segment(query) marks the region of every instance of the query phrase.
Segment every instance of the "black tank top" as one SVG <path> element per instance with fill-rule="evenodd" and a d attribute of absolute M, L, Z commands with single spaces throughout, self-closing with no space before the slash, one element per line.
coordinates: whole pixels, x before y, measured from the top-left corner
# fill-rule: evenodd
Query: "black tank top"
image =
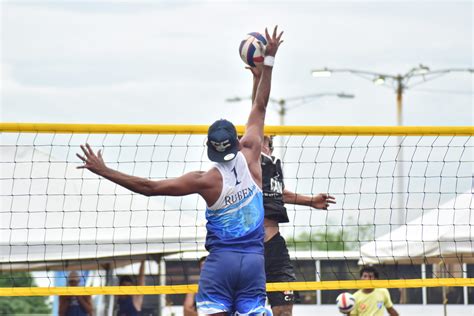
<path fill-rule="evenodd" d="M 120 316 L 137 316 L 138 312 L 135 307 L 133 303 L 133 299 L 131 295 L 127 295 L 127 296 L 119 298 L 118 300 L 118 304 L 119 306 L 117 315 Z"/>
<path fill-rule="evenodd" d="M 284 205 L 283 196 L 284 185 L 282 168 L 280 160 L 272 156 L 271 157 L 262 153 L 261 156 L 262 178 L 263 186 L 263 200 L 265 212 L 265 218 L 271 219 L 281 223 L 287 223 L 289 221 L 286 209 Z"/>
<path fill-rule="evenodd" d="M 80 303 L 76 296 L 71 296 L 70 299 L 69 305 L 66 311 L 65 315 L 68 316 L 87 316 L 89 315 Z"/>

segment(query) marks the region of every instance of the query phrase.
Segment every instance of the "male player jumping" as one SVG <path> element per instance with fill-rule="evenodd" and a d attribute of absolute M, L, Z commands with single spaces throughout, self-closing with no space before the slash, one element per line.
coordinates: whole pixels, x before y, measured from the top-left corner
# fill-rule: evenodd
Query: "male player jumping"
<path fill-rule="evenodd" d="M 180 196 L 197 193 L 202 196 L 206 203 L 207 233 L 206 245 L 209 255 L 201 273 L 198 293 L 196 299 L 199 314 L 224 316 L 229 314 L 242 315 L 265 315 L 265 292 L 264 249 L 264 242 L 262 187 L 262 173 L 260 163 L 260 158 L 266 109 L 270 93 L 272 68 L 283 32 L 278 35 L 276 26 L 271 37 L 265 30 L 267 42 L 264 63 L 253 106 L 250 113 L 245 134 L 239 143 L 234 125 L 227 120 L 219 120 L 212 124 L 208 131 L 208 157 L 217 164 L 207 172 L 199 171 L 191 172 L 175 179 L 155 181 L 125 174 L 107 167 L 103 161 L 101 151 L 96 155 L 89 145 L 81 146 L 84 155 L 76 154 L 84 163 L 80 168 L 85 168 L 130 190 L 148 196 L 157 195 Z"/>
<path fill-rule="evenodd" d="M 273 139 L 269 136 L 265 136 L 262 148 L 261 165 L 262 169 L 263 197 L 265 214 L 264 218 L 265 236 L 265 269 L 267 282 L 289 282 L 296 281 L 296 277 L 290 259 L 287 246 L 284 238 L 279 234 L 279 223 L 287 223 L 289 220 L 286 209 L 284 203 L 307 206 L 319 209 L 327 209 L 331 204 L 335 204 L 336 202 L 334 197 L 324 193 L 312 196 L 303 195 L 292 192 L 285 188 L 281 160 L 273 156 Z M 267 295 L 274 316 L 291 316 L 295 297 L 293 291 L 286 291 L 284 292 L 268 292 Z M 253 83 L 252 100 L 254 102 L 257 91 L 257 87 L 261 77 L 262 73 L 259 68 L 249 68 L 254 76 Z"/>

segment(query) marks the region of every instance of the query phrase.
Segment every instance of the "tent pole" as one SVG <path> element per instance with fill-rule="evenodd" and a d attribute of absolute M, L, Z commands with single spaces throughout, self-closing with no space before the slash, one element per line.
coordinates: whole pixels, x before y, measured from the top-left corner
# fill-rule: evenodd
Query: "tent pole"
<path fill-rule="evenodd" d="M 113 312 L 113 296 L 111 295 L 106 295 L 105 297 L 104 316 L 112 316 Z M 104 264 L 105 272 L 105 286 L 111 286 L 112 284 L 112 271 L 111 266 L 110 264 L 106 264 L 105 266 Z"/>
<path fill-rule="evenodd" d="M 160 256 L 159 260 L 156 260 L 158 264 L 159 270 L 159 285 L 166 285 L 166 263 L 164 259 L 163 261 L 163 256 Z M 162 293 L 159 297 L 160 303 L 160 311 L 159 315 L 163 315 L 163 312 L 166 306 L 166 295 Z"/>
<path fill-rule="evenodd" d="M 447 295 L 447 289 L 444 285 L 442 288 L 443 307 L 444 315 L 445 316 L 447 316 L 447 302 L 448 304 Z M 441 277 L 448 277 L 448 273 L 447 267 L 445 262 L 442 262 L 440 263 Z"/>
<path fill-rule="evenodd" d="M 442 289 L 443 302 L 444 316 L 447 316 L 447 300 L 446 287 L 443 286 Z"/>

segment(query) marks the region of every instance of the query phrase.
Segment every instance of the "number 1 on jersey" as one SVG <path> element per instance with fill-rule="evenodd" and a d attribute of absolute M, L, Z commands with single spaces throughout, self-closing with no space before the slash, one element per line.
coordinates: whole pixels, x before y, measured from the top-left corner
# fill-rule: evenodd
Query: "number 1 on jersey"
<path fill-rule="evenodd" d="M 234 165 L 234 168 L 232 170 L 235 176 L 236 180 L 235 186 L 236 185 L 237 185 L 241 183 L 242 182 L 238 181 L 238 178 L 237 173 Z"/>

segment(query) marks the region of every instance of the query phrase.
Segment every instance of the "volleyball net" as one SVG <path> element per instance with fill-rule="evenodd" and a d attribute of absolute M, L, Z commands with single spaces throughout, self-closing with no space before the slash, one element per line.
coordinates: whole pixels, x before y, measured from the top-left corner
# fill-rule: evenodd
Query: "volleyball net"
<path fill-rule="evenodd" d="M 82 163 L 76 156 L 82 144 L 89 143 L 94 150 L 102 149 L 107 166 L 126 173 L 155 180 L 174 178 L 191 171 L 209 169 L 212 165 L 206 155 L 206 126 L 30 124 L 1 123 L 0 150 L 1 177 L 0 250 L 0 278 L 12 285 L 0 289 L 0 296 L 95 294 L 176 294 L 196 291 L 199 272 L 197 260 L 205 254 L 205 203 L 199 196 L 171 197 L 147 197 L 135 194 L 86 170 L 75 168 Z M 268 284 L 268 290 L 335 290 L 374 287 L 409 288 L 474 285 L 474 224 L 472 192 L 474 166 L 473 127 L 344 127 L 266 126 L 266 134 L 274 135 L 275 155 L 282 159 L 286 189 L 309 196 L 328 192 L 338 201 L 327 210 L 286 204 L 290 222 L 280 226 L 281 234 L 285 237 L 299 282 Z M 118 287 L 118 276 L 137 276 L 141 260 L 146 263 L 147 286 Z M 367 263 L 380 268 L 380 281 L 360 281 L 358 270 Z M 80 287 L 62 286 L 69 271 L 79 271 Z M 32 275 L 28 282 L 22 282 L 22 271 Z"/>

